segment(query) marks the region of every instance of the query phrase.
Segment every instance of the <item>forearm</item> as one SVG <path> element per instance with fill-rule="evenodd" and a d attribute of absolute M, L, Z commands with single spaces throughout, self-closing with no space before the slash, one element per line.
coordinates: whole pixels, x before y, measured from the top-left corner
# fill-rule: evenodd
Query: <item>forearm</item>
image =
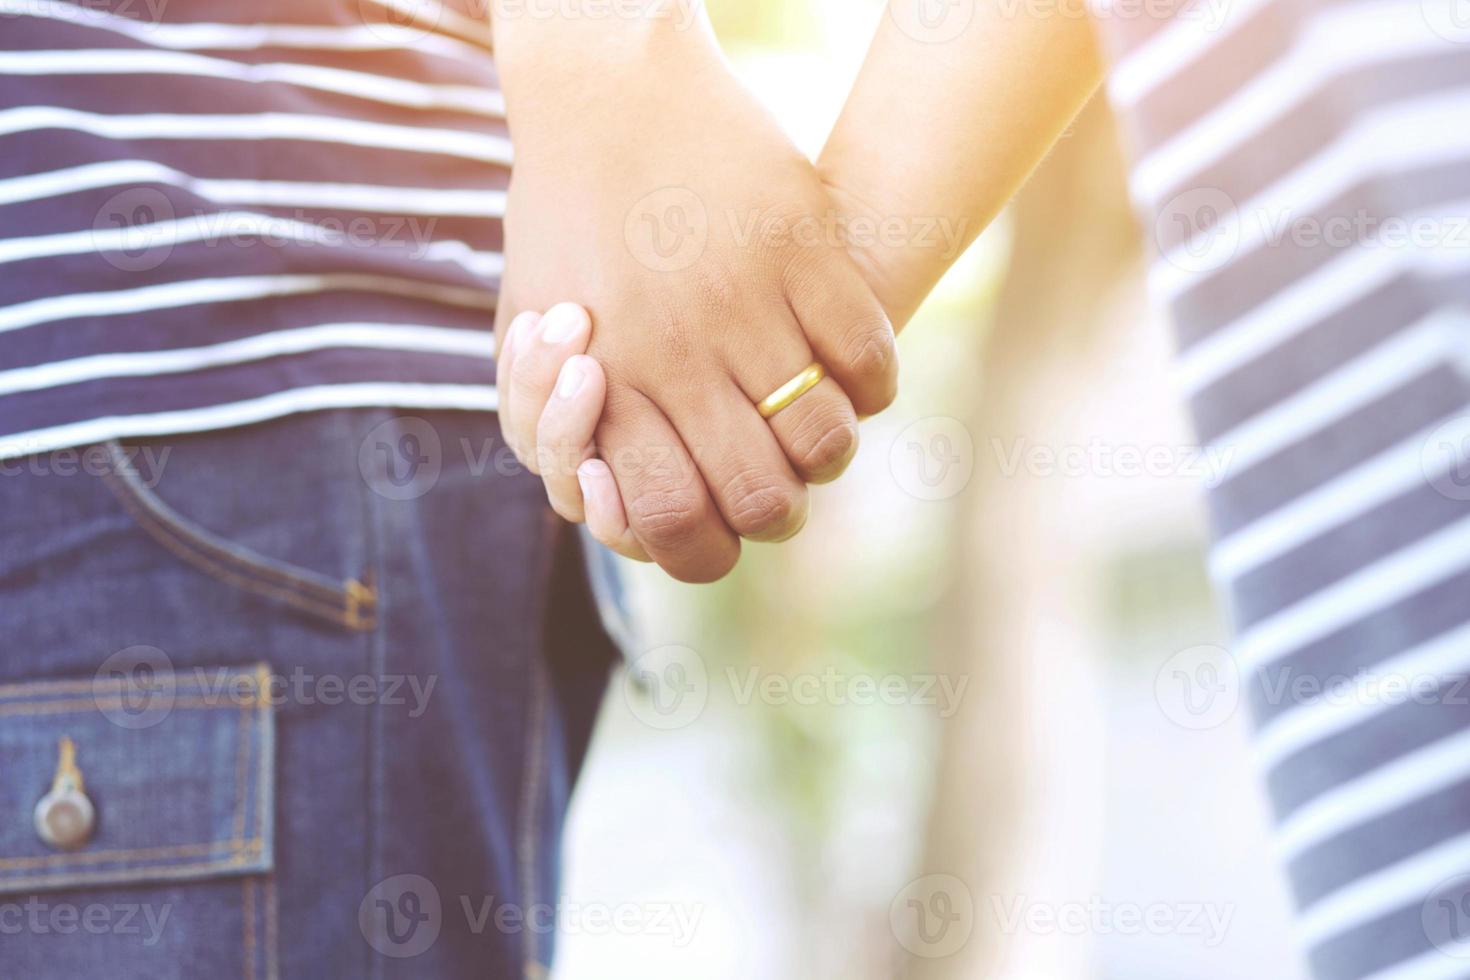
<path fill-rule="evenodd" d="M 1031 11 L 1025 1 L 1011 4 L 981 1 L 975 17 L 959 37 L 942 43 L 920 40 L 902 30 L 894 16 L 885 16 L 857 83 L 819 162 L 820 173 L 843 211 L 919 229 L 943 222 L 949 236 L 914 236 L 901 242 L 890 236 L 854 237 L 852 250 L 898 325 L 906 321 L 948 268 L 1017 191 L 1096 88 L 1102 71 L 1091 24 L 1078 6 L 1041 2 Z"/>
<path fill-rule="evenodd" d="M 497 62 L 517 149 L 572 150 L 583 137 L 605 143 L 614 126 L 635 139 L 639 114 L 657 110 L 658 92 L 718 58 L 718 49 L 701 4 L 652 0 L 621 0 L 617 3 L 538 0 L 493 0 L 492 12 Z M 596 166 L 596 161 L 578 160 L 577 167 Z"/>

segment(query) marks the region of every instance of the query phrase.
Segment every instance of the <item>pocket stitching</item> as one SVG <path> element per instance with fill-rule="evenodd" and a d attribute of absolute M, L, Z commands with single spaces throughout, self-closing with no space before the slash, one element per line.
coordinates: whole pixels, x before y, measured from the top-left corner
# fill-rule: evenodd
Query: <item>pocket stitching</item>
<path fill-rule="evenodd" d="M 6 880 L 7 891 L 12 894 L 31 889 L 48 890 L 99 885 L 119 885 L 167 880 L 175 880 L 200 873 L 223 872 L 239 869 L 246 858 L 236 854 L 226 860 L 212 860 L 193 863 L 181 863 L 165 865 L 158 868 L 144 868 L 119 871 L 108 869 L 84 869 L 73 872 L 66 871 L 27 878 L 12 878 Z"/>
<path fill-rule="evenodd" d="M 0 704 L 0 717 L 14 716 L 23 717 L 33 715 L 60 714 L 123 706 L 124 702 L 119 697 L 115 699 L 97 699 L 10 704 Z M 176 698 L 171 704 L 171 709 L 183 708 L 187 709 L 194 708 L 205 709 L 231 707 L 205 697 L 196 696 L 187 698 Z"/>
<path fill-rule="evenodd" d="M 106 443 L 111 467 L 101 475 L 114 497 L 145 533 L 185 563 L 219 580 L 249 592 L 270 597 L 355 631 L 367 631 L 376 628 L 375 609 L 377 598 L 375 586 L 355 579 L 338 586 L 330 586 L 279 567 L 249 562 L 226 547 L 164 520 L 122 471 L 129 466 L 116 442 Z M 313 589 L 331 600 L 298 594 L 290 588 Z M 253 579 L 246 575 L 264 580 L 275 579 L 279 584 Z"/>
<path fill-rule="evenodd" d="M 236 851 L 251 852 L 263 849 L 263 839 L 257 836 L 249 840 L 230 838 L 208 842 L 140 848 L 117 849 L 72 855 L 45 855 L 32 857 L 0 858 L 0 868 L 11 867 L 44 867 L 51 864 L 68 863 L 80 865 L 137 859 L 159 859 L 175 856 L 195 856 L 226 847 Z"/>
<path fill-rule="evenodd" d="M 269 675 L 265 664 L 257 664 L 252 672 L 256 683 L 255 697 L 241 702 L 240 758 L 247 762 L 243 770 L 237 766 L 234 836 L 214 841 L 50 855 L 0 857 L 0 869 L 49 869 L 29 877 L 0 875 L 0 884 L 8 893 L 20 888 L 69 886 L 78 876 L 103 883 L 119 883 L 141 879 L 178 877 L 180 871 L 229 870 L 263 855 L 269 753 L 262 748 L 258 758 L 255 796 L 256 823 L 252 837 L 245 838 L 248 798 L 248 758 L 253 724 L 266 725 L 271 701 L 263 696 Z M 42 714 L 60 714 L 99 710 L 105 702 L 95 699 L 85 700 L 0 704 L 0 716 L 23 717 Z M 106 868 L 108 864 L 210 854 L 228 848 L 226 855 L 200 862 L 127 869 Z M 198 696 L 174 700 L 172 708 L 221 709 L 232 705 Z M 52 688 L 80 682 L 37 682 Z M 23 693 L 31 689 L 30 684 L 9 685 Z"/>
<path fill-rule="evenodd" d="M 105 443 L 109 458 L 109 468 L 103 475 L 112 479 L 128 498 L 146 513 L 140 515 L 156 525 L 159 530 L 179 540 L 181 544 L 208 552 L 218 561 L 235 566 L 243 572 L 276 579 L 281 583 L 316 591 L 323 601 L 342 599 L 346 589 L 307 569 L 292 569 L 289 565 L 261 555 L 250 558 L 240 553 L 241 549 L 204 528 L 176 511 L 138 479 L 137 470 L 116 440 Z"/>

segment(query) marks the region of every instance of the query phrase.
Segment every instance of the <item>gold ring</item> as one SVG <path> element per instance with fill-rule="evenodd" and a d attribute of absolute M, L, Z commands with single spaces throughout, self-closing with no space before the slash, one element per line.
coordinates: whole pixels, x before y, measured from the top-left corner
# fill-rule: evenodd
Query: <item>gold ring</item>
<path fill-rule="evenodd" d="M 825 368 L 819 363 L 814 362 L 766 398 L 757 403 L 757 409 L 763 419 L 769 419 L 788 407 L 803 395 L 812 389 L 826 377 Z"/>

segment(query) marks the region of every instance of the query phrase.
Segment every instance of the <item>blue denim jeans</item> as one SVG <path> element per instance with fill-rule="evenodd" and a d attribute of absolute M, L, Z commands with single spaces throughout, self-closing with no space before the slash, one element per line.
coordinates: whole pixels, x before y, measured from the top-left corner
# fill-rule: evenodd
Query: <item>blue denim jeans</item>
<path fill-rule="evenodd" d="M 578 541 L 549 511 L 538 480 L 509 466 L 493 415 L 355 410 L 313 413 L 221 432 L 111 444 L 0 462 L 0 976 L 9 978 L 543 977 L 550 958 L 561 824 L 615 652 L 594 612 Z M 62 839 L 43 839 L 45 821 Z"/>

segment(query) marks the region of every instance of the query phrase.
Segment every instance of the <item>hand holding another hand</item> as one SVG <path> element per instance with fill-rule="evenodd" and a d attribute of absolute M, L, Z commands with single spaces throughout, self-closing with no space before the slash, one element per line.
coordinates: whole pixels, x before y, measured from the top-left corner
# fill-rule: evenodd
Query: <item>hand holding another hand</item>
<path fill-rule="evenodd" d="M 570 94 L 565 76 L 554 100 L 505 80 L 518 156 L 506 218 L 507 267 L 498 322 L 503 428 L 520 458 L 545 478 L 554 507 L 571 521 L 583 519 L 582 484 L 590 488 L 586 514 L 601 540 L 627 555 L 652 558 L 680 580 L 707 581 L 726 575 L 738 557 L 740 537 L 779 541 L 799 531 L 807 514 L 806 484 L 836 478 L 857 449 L 856 419 L 887 407 L 896 387 L 896 356 L 890 320 L 841 245 L 809 230 L 828 226 L 832 206 L 813 168 L 735 82 L 709 39 L 686 37 L 652 43 L 660 71 L 602 63 Z M 816 361 L 831 375 L 768 421 L 755 405 Z M 583 410 L 546 423 L 541 408 L 557 397 Z M 609 487 L 626 506 L 615 512 Z"/>

